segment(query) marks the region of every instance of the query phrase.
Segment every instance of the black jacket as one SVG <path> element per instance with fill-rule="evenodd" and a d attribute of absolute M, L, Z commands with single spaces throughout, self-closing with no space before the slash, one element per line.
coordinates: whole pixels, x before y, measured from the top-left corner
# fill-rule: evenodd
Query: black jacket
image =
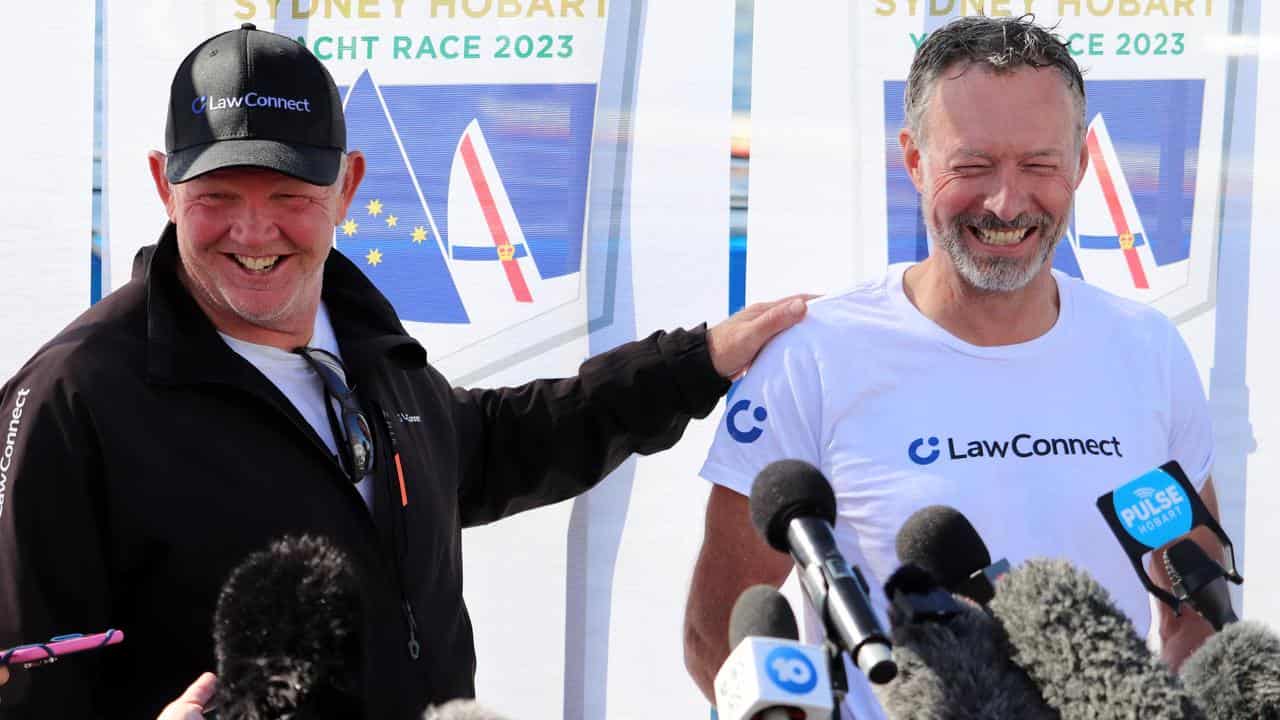
<path fill-rule="evenodd" d="M 326 535 L 351 556 L 366 588 L 370 638 L 365 669 L 370 718 L 408 718 L 428 702 L 473 695 L 475 662 L 471 624 L 462 598 L 461 529 L 571 497 L 592 486 L 633 452 L 654 453 L 675 443 L 691 417 L 705 417 L 728 386 L 711 367 L 704 331 L 660 333 L 588 360 L 576 377 L 493 390 L 456 390 L 427 363 L 424 349 L 405 333 L 386 298 L 342 255 L 333 252 L 325 265 L 324 295 L 349 375 L 376 432 L 373 515 L 311 427 L 269 380 L 227 346 L 178 280 L 175 230 L 168 226 L 145 273 L 96 305 L 43 347 L 0 392 L 0 648 L 70 632 L 125 631 L 122 645 L 79 654 L 24 673 L 0 692 L 0 717 L 150 719 L 203 671 L 213 669 L 211 618 L 219 587 L 238 561 L 284 534 Z M 402 508 L 391 455 L 393 445 L 401 454 L 409 504 Z M 417 661 L 409 656 L 411 615 L 422 650 Z"/>

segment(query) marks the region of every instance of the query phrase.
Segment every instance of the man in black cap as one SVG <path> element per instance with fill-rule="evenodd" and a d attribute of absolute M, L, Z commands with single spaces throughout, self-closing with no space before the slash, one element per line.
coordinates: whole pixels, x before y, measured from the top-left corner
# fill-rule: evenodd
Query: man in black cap
<path fill-rule="evenodd" d="M 170 221 L 152 252 L 141 255 L 131 282 L 92 308 L 46 345 L 0 391 L 0 410 L 6 421 L 0 480 L 0 648 L 74 632 L 123 629 L 125 642 L 16 675 L 0 692 L 0 716 L 150 718 L 214 663 L 209 628 L 219 586 L 238 561 L 284 534 L 324 536 L 350 556 L 366 597 L 365 689 L 368 718 L 407 718 L 432 702 L 473 695 L 475 663 L 471 626 L 462 598 L 460 529 L 574 496 L 589 488 L 633 452 L 652 453 L 673 445 L 690 418 L 705 416 L 766 340 L 804 315 L 803 298 L 755 306 L 709 330 L 660 332 L 587 361 L 576 377 L 496 390 L 455 390 L 426 361 L 426 352 L 403 329 L 391 306 L 354 265 L 332 249 L 333 227 L 342 220 L 366 169 L 362 154 L 345 149 L 345 126 L 336 87 L 321 63 L 292 40 L 246 26 L 203 42 L 182 62 L 171 88 L 165 154 L 151 153 L 150 168 Z"/>

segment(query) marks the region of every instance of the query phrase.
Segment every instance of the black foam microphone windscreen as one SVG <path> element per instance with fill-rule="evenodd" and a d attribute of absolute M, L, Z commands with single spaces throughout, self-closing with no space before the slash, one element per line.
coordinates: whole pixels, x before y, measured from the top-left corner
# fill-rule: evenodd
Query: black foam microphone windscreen
<path fill-rule="evenodd" d="M 735 602 L 731 614 L 728 632 L 730 648 L 736 648 L 744 638 L 754 636 L 798 640 L 799 634 L 795 617 L 788 601 L 778 590 L 768 585 L 756 585 L 745 589 Z"/>
<path fill-rule="evenodd" d="M 891 720 L 988 720 L 1010 718 L 1022 720 L 1057 720 L 1058 714 L 1046 705 L 1034 684 L 1010 659 L 1003 630 L 989 615 L 971 603 L 960 601 L 954 603 L 954 611 L 941 620 L 895 623 L 892 630 L 893 655 L 898 664 L 898 677 L 874 689 Z"/>
<path fill-rule="evenodd" d="M 1239 621 L 1231 605 L 1229 588 L 1227 584 L 1227 571 L 1215 560 L 1209 557 L 1203 548 L 1193 540 L 1185 538 L 1171 545 L 1163 554 L 1163 563 L 1177 594 L 1185 598 L 1195 611 L 1211 623 L 1216 631 L 1221 631 L 1225 625 Z"/>
<path fill-rule="evenodd" d="M 822 618 L 829 639 L 850 655 L 852 662 L 873 682 L 886 682 L 895 672 L 888 640 L 869 598 L 869 586 L 858 567 L 849 564 L 838 546 L 835 532 L 836 502 L 831 486 L 820 470 L 808 463 L 796 460 L 783 460 L 770 463 L 756 476 L 749 501 L 753 524 L 769 545 L 780 551 L 789 552 L 797 565 L 800 583 L 811 604 Z"/>
<path fill-rule="evenodd" d="M 1138 718 L 1146 720 L 1183 720 L 1204 717 L 1165 665 L 1150 653 L 1127 616 L 1116 606 L 1105 589 L 1084 572 L 1061 560 L 1029 560 L 1003 576 L 989 608 L 1008 634 L 1011 657 L 1034 681 L 1046 703 L 1060 713 L 1062 720 L 1116 720 Z"/>
<path fill-rule="evenodd" d="M 943 505 L 932 505 L 921 509 L 912 514 L 899 530 L 895 543 L 899 563 L 914 564 L 929 572 L 946 590 L 964 595 L 982 604 L 989 603 L 992 593 L 990 583 L 974 579 L 973 575 L 991 564 L 991 558 L 986 544 L 967 518 L 956 509 Z"/>
<path fill-rule="evenodd" d="M 769 464 L 758 474 L 752 488 L 749 505 L 753 525 L 770 546 L 781 552 L 788 552 L 790 547 L 787 537 L 788 525 L 794 518 L 809 516 L 820 518 L 830 525 L 834 525 L 836 514 L 836 501 L 829 483 L 819 470 L 809 463 L 797 460 L 779 460 Z"/>
<path fill-rule="evenodd" d="M 1246 620 L 1228 625 L 1220 632 L 1212 636 L 1183 663 L 1180 673 L 1184 685 L 1209 720 L 1237 720 L 1243 718 L 1259 720 L 1280 720 L 1280 638 L 1263 624 L 1255 621 Z"/>
<path fill-rule="evenodd" d="M 346 556 L 321 537 L 284 538 L 263 551 L 252 554 L 233 570 L 220 593 L 213 623 L 218 686 L 215 699 L 219 720 L 262 720 L 292 718 L 362 718 L 363 606 L 358 582 Z"/>

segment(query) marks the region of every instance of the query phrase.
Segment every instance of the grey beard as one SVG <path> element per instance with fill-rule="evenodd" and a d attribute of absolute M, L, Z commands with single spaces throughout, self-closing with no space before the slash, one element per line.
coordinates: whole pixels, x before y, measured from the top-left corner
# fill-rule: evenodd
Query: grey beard
<path fill-rule="evenodd" d="M 979 256 L 971 253 L 964 240 L 965 226 L 973 226 L 983 229 L 1009 229 L 1037 225 L 1043 229 L 1051 219 L 1047 216 L 1020 216 L 1010 223 L 1004 223 L 989 217 L 957 216 L 946 230 L 941 231 L 926 223 L 931 241 L 947 253 L 961 277 L 975 289 L 987 292 L 1010 292 L 1022 289 L 1036 276 L 1052 256 L 1057 244 L 1066 231 L 1066 218 L 1041 235 L 1039 251 L 1026 261 L 1014 258 Z"/>

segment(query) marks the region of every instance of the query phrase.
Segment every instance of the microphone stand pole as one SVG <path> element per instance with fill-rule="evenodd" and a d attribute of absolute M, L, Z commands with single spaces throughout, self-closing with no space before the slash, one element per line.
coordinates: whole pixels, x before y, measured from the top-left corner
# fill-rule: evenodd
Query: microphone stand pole
<path fill-rule="evenodd" d="M 834 701 L 832 720 L 841 720 L 843 703 L 848 692 L 848 681 L 842 651 L 835 643 L 828 639 L 824 641 L 824 646 L 828 660 L 829 673 Z"/>

